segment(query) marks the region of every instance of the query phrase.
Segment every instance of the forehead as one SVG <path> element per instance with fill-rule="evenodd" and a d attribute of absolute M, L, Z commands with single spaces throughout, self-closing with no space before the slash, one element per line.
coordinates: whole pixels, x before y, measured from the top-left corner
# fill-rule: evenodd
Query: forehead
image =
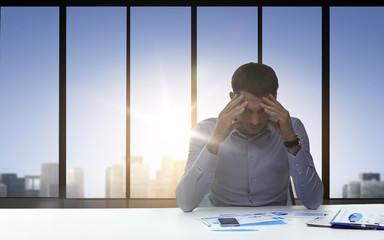
<path fill-rule="evenodd" d="M 249 104 L 245 107 L 253 110 L 257 110 L 261 108 L 260 105 L 261 101 L 262 103 L 262 98 L 260 97 L 258 97 L 246 91 L 239 91 L 240 94 L 244 96 L 244 101 L 247 101 L 248 103 Z"/>

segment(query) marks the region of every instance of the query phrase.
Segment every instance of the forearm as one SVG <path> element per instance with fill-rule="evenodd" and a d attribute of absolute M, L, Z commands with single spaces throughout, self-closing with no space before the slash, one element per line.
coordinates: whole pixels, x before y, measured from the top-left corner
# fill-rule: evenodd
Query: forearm
<path fill-rule="evenodd" d="M 308 209 L 315 209 L 319 207 L 323 199 L 323 195 L 324 191 L 322 182 L 317 173 L 315 168 L 311 157 L 309 153 L 303 151 L 298 153 L 296 157 L 289 160 L 292 161 L 290 169 L 290 173 L 294 182 L 295 190 L 298 197 Z"/>
<path fill-rule="evenodd" d="M 187 167 L 186 171 L 179 184 L 176 190 L 176 198 L 180 208 L 186 212 L 191 211 L 196 208 L 203 198 L 209 191 L 209 186 L 214 180 L 218 157 L 208 152 L 205 146 L 196 159 Z"/>

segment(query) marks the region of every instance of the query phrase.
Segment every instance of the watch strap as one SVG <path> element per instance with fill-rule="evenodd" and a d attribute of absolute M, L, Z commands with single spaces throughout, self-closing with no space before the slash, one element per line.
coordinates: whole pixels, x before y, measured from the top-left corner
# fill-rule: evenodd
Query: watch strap
<path fill-rule="evenodd" d="M 297 145 L 301 145 L 301 140 L 298 134 L 296 134 L 296 139 L 292 141 L 286 141 L 285 140 L 284 145 L 286 148 L 290 148 Z"/>

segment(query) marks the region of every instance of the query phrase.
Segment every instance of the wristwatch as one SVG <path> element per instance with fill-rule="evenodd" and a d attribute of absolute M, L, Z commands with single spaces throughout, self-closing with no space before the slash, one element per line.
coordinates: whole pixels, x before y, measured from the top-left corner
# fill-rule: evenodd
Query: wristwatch
<path fill-rule="evenodd" d="M 292 141 L 288 141 L 284 142 L 284 146 L 287 148 L 290 148 L 294 146 L 299 145 L 301 146 L 301 140 L 298 134 L 296 134 L 296 139 Z"/>

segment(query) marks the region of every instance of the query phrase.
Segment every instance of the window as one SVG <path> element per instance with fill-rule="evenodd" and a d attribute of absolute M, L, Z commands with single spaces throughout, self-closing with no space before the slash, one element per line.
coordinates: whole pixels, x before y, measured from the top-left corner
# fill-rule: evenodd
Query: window
<path fill-rule="evenodd" d="M 175 197 L 175 189 L 183 173 L 187 158 L 189 137 L 191 122 L 191 49 L 191 35 L 190 8 L 184 7 L 132 7 L 131 12 L 131 104 L 130 108 L 131 126 L 131 198 L 170 198 Z"/>
<path fill-rule="evenodd" d="M 280 103 L 289 111 L 291 116 L 299 118 L 303 123 L 306 129 L 310 143 L 310 149 L 315 165 L 317 172 L 321 177 L 321 136 L 322 138 L 321 112 L 321 8 L 317 7 L 265 7 L 263 10 L 263 63 L 273 67 L 279 80 L 279 86 L 277 98 Z"/>
<path fill-rule="evenodd" d="M 229 92 L 232 91 L 231 84 L 232 73 L 242 64 L 250 62 L 257 62 L 257 7 L 198 7 L 197 10 L 197 116 L 198 122 L 208 118 L 216 117 L 224 108 L 230 99 Z"/>
<path fill-rule="evenodd" d="M 384 98 L 382 92 L 384 85 L 383 79 L 384 71 L 382 64 L 384 60 L 384 28 L 382 24 L 384 20 L 384 7 L 379 7 L 331 7 L 330 52 L 331 73 L 330 98 L 331 107 L 330 112 L 331 141 L 330 160 L 330 197 L 335 198 L 384 198 L 384 183 L 382 179 L 384 172 L 384 166 L 382 162 L 382 147 L 384 128 L 382 123 L 384 106 Z"/>
<path fill-rule="evenodd" d="M 58 137 L 59 85 L 58 71 L 59 67 L 59 7 L 1 7 L 1 34 L 0 91 L 0 197 L 58 197 Z"/>
<path fill-rule="evenodd" d="M 67 198 L 125 198 L 125 164 L 126 90 L 126 8 L 120 7 L 68 7 L 67 12 Z"/>
<path fill-rule="evenodd" d="M 232 0 L 233 6 L 221 6 L 215 1 L 204 2 L 203 6 L 172 6 L 168 3 L 159 3 L 158 7 L 138 7 L 135 3 L 99 2 L 113 7 L 97 7 L 90 5 L 83 7 L 63 6 L 57 1 L 52 2 L 52 7 L 12 7 L 8 0 L 2 0 L 0 12 L 0 197 L 46 197 L 38 201 L 60 201 L 66 184 L 66 203 L 99 198 L 126 204 L 152 198 L 147 201 L 173 201 L 176 185 L 183 174 L 187 157 L 191 122 L 196 120 L 191 95 L 197 102 L 197 122 L 217 116 L 229 100 L 232 73 L 243 63 L 259 61 L 258 56 L 262 56 L 262 62 L 274 68 L 279 79 L 278 100 L 290 111 L 291 115 L 301 119 L 309 135 L 314 162 L 320 176 L 331 183 L 324 188 L 331 198 L 384 198 L 383 164 L 381 164 L 381 141 L 384 130 L 380 121 L 384 106 L 381 91 L 384 87 L 381 79 L 383 75 L 384 37 L 384 7 L 330 7 L 330 19 L 326 19 L 329 7 L 328 3 L 320 3 L 318 7 L 304 7 L 291 3 L 289 7 L 253 6 L 236 6 L 237 2 Z M 59 82 L 59 73 L 66 68 L 66 108 L 59 105 L 62 75 Z M 60 127 L 66 130 L 66 146 L 59 141 L 59 110 L 66 113 L 66 123 Z M 191 79 L 191 68 L 197 54 L 197 89 Z M 65 169 L 59 169 L 59 147 L 66 150 Z M 321 112 L 330 111 L 330 137 L 327 132 L 327 121 L 321 122 Z M 330 22 L 330 62 L 326 59 L 328 42 L 325 32 Z M 58 61 L 65 57 L 58 52 L 65 48 L 58 41 L 65 42 L 66 66 Z M 328 145 L 322 146 L 321 138 L 331 141 L 328 160 Z M 127 188 L 130 193 L 130 201 L 125 201 Z M 129 187 L 125 182 L 128 173 L 130 180 Z M 330 88 L 327 74 L 330 65 Z M 330 106 L 322 106 L 329 98 Z M 41 0 L 31 4 L 42 5 Z M 322 170 L 322 158 L 326 161 Z M 65 29 L 66 39 L 62 34 Z"/>

